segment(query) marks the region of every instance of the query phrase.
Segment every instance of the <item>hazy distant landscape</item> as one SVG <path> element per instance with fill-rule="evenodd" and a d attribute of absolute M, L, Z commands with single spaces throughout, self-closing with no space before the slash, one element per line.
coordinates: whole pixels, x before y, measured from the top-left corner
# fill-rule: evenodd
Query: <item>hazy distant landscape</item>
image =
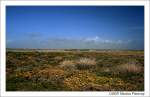
<path fill-rule="evenodd" d="M 144 91 L 144 22 L 144 6 L 7 6 L 6 9 L 6 78 L 6 91 Z"/>

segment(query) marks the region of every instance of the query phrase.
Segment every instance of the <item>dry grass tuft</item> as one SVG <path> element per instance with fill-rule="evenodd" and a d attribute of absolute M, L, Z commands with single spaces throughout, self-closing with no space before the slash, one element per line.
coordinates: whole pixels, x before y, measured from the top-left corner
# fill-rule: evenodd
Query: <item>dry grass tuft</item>
<path fill-rule="evenodd" d="M 77 61 L 77 65 L 76 65 L 78 69 L 88 69 L 96 67 L 96 63 L 95 59 L 85 58 L 81 58 Z"/>
<path fill-rule="evenodd" d="M 72 70 L 76 69 L 75 62 L 71 60 L 64 60 L 64 61 L 59 64 L 61 64 L 60 67 L 66 70 Z"/>
<path fill-rule="evenodd" d="M 58 60 L 63 60 L 63 57 L 59 56 L 55 56 L 57 57 L 54 57 L 54 60 L 60 61 Z"/>
<path fill-rule="evenodd" d="M 141 66 L 140 66 L 136 64 L 132 64 L 126 63 L 127 64 L 123 64 L 117 67 L 116 69 L 121 73 L 138 73 L 142 71 L 142 70 Z"/>

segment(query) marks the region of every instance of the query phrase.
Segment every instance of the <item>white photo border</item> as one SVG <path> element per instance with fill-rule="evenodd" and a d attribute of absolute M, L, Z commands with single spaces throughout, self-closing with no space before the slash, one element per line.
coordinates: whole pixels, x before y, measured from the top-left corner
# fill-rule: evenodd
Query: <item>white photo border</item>
<path fill-rule="evenodd" d="M 128 91 L 127 93 L 132 93 L 134 92 L 143 94 L 145 95 L 115 95 L 115 97 L 118 96 L 137 96 L 135 97 L 145 96 L 145 97 L 150 95 L 150 87 L 149 80 L 150 82 L 149 75 L 150 74 L 149 67 L 150 64 L 149 59 L 150 59 L 149 54 L 150 47 L 149 42 L 149 20 L 149 1 L 145 0 L 146 1 L 1 1 L 1 22 L 1 29 L 0 43 L 1 47 L 0 51 L 1 53 L 0 58 L 1 58 L 0 62 L 1 76 L 1 88 L 0 92 L 1 96 L 15 96 L 13 97 L 22 96 L 66 96 L 89 96 L 114 96 L 110 94 L 113 93 L 119 93 L 123 92 L 125 93 L 127 92 L 125 91 L 108 91 L 90 92 L 68 92 L 70 91 L 63 92 L 65 91 L 54 92 L 48 91 L 50 92 L 33 92 L 20 92 L 22 91 L 10 92 L 6 91 L 6 71 L 5 73 L 6 67 L 6 6 L 144 6 L 144 35 L 145 39 L 144 48 L 144 69 L 144 90 L 146 91 Z"/>

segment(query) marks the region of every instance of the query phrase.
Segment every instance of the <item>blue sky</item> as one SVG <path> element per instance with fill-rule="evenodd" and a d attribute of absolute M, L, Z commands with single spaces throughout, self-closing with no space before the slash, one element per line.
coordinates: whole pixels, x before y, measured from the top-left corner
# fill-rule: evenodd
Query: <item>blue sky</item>
<path fill-rule="evenodd" d="M 50 48 L 59 49 L 116 49 L 144 49 L 144 6 L 7 6 L 6 11 L 6 44 L 7 48 L 42 48 L 46 49 Z"/>

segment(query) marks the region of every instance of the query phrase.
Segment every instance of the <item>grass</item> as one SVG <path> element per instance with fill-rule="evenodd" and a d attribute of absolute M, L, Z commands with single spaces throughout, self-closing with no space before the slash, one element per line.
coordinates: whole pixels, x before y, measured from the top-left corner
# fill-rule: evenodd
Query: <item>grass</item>
<path fill-rule="evenodd" d="M 64 52 L 33 52 L 35 51 L 29 52 L 15 52 L 7 51 L 6 54 L 6 90 L 9 91 L 144 91 L 144 51 L 93 51 L 89 52 L 88 50 L 80 51 L 82 52 L 76 51 L 68 51 L 68 50 Z"/>
<path fill-rule="evenodd" d="M 75 61 L 71 60 L 65 60 L 60 63 L 60 67 L 66 70 L 70 70 L 68 71 L 76 69 L 76 68 L 75 64 L 76 65 Z"/>
<path fill-rule="evenodd" d="M 138 64 L 132 64 L 134 63 L 129 64 L 131 63 L 125 63 L 127 64 L 123 64 L 117 67 L 116 67 L 119 72 L 122 73 L 138 73 L 142 71 L 142 67 L 137 65 Z"/>
<path fill-rule="evenodd" d="M 95 59 L 85 58 L 81 58 L 77 61 L 77 65 L 76 65 L 78 69 L 88 69 L 96 67 L 96 63 Z"/>

